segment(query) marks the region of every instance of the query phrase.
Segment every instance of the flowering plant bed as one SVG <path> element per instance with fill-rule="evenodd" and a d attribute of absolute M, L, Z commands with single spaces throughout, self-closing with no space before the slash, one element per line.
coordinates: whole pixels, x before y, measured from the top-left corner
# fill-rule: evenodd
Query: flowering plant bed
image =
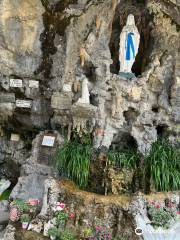
<path fill-rule="evenodd" d="M 177 207 L 175 203 L 170 202 L 166 204 L 161 204 L 158 202 L 154 201 L 150 201 L 147 205 L 148 214 L 149 218 L 151 221 L 151 225 L 156 228 L 161 227 L 162 227 L 165 229 L 167 229 L 171 227 L 172 223 L 176 221 L 178 217 L 180 212 L 179 212 Z"/>
<path fill-rule="evenodd" d="M 87 226 L 82 230 L 83 237 L 81 237 L 81 239 L 86 240 L 103 240 L 112 239 L 112 234 L 111 230 L 108 225 L 104 223 L 101 219 L 97 218 L 96 217 L 94 225 L 92 226 L 89 224 L 88 220 L 83 221 L 85 222 Z"/>
<path fill-rule="evenodd" d="M 70 209 L 66 207 L 65 203 L 63 203 L 57 202 L 54 208 L 56 221 L 56 225 L 60 228 L 65 228 L 65 226 L 68 220 L 72 220 L 72 222 L 75 218 L 75 214 L 71 211 L 70 210 Z"/>
<path fill-rule="evenodd" d="M 37 211 L 39 204 L 39 200 L 37 199 L 30 199 L 27 201 L 26 201 L 19 199 L 14 199 L 10 204 L 10 219 L 12 222 L 16 222 L 17 221 L 25 214 L 30 216 L 31 218 L 31 219 L 35 217 L 37 213 Z"/>
<path fill-rule="evenodd" d="M 105 235 L 107 234 L 103 235 L 89 237 L 81 238 L 81 240 L 101 240 L 112 239 L 112 236 L 110 235 Z"/>
<path fill-rule="evenodd" d="M 90 221 L 86 219 L 81 219 L 81 220 L 78 227 L 76 224 L 77 222 L 77 217 L 73 209 L 66 206 L 66 204 L 61 202 L 57 202 L 52 209 L 53 209 L 54 212 L 52 221 L 53 225 L 51 229 L 49 230 L 56 228 L 58 232 L 56 235 L 56 239 L 61 240 L 68 239 L 76 240 L 74 239 L 89 240 L 105 240 L 112 239 L 112 232 L 109 226 L 103 222 L 103 221 L 98 218 L 95 218 L 90 224 Z M 74 229 L 75 224 L 78 229 Z"/>

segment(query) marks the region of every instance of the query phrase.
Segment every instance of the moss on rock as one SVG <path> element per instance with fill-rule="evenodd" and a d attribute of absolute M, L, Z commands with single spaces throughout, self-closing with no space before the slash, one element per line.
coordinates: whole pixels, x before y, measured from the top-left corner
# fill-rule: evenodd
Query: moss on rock
<path fill-rule="evenodd" d="M 49 239 L 41 234 L 35 232 L 27 231 L 19 230 L 17 231 L 16 231 L 15 235 L 15 239 L 18 240 L 44 240 Z"/>

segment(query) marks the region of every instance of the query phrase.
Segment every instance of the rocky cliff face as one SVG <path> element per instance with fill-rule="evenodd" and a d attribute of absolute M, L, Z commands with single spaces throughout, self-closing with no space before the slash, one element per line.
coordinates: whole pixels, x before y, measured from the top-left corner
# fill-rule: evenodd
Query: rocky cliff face
<path fill-rule="evenodd" d="M 174 1 L 146 1 L 118 1 L 32 1 L 17 1 L 1 1 L 1 29 L 0 33 L 1 39 L 1 125 L 3 130 L 15 131 L 23 134 L 24 129 L 30 131 L 29 135 L 35 134 L 41 129 L 55 129 L 71 127 L 84 127 L 89 120 L 94 128 L 103 128 L 105 133 L 103 139 L 99 139 L 98 145 L 109 147 L 116 138 L 127 140 L 133 137 L 140 152 L 144 153 L 157 138 L 158 134 L 168 134 L 173 138 L 178 135 L 179 109 L 179 74 L 178 70 L 179 58 L 177 51 L 179 44 L 179 17 L 178 12 L 179 4 Z M 139 31 L 141 35 L 141 42 L 139 52 L 133 70 L 137 77 L 132 81 L 124 79 L 116 74 L 118 70 L 119 35 L 127 17 L 130 12 L 134 13 Z M 84 76 L 88 79 L 89 85 L 91 106 L 82 108 L 75 104 L 81 95 L 81 81 Z M 32 107 L 23 109 L 15 104 L 17 99 L 30 101 Z M 18 78 L 23 80 L 19 87 L 13 87 L 9 80 Z M 31 80 L 37 80 L 36 86 L 31 85 Z M 94 110 L 89 112 L 89 108 Z"/>
<path fill-rule="evenodd" d="M 43 183 L 47 176 L 53 174 L 49 162 L 56 149 L 63 141 L 63 137 L 70 137 L 71 131 L 75 128 L 80 132 L 87 128 L 94 133 L 94 148 L 132 144 L 143 155 L 151 149 L 151 144 L 157 140 L 158 136 L 167 136 L 173 143 L 178 144 L 180 135 L 180 78 L 179 33 L 180 19 L 179 12 L 180 4 L 179 0 L 100 0 L 0 0 L 0 155 L 0 177 L 8 177 L 15 186 L 19 175 L 21 177 L 13 193 L 15 197 L 25 191 L 21 189 L 23 184 L 27 190 L 33 176 L 38 189 L 42 189 Z M 119 36 L 129 13 L 133 13 L 141 36 L 139 52 L 133 67 L 136 78 L 129 80 L 118 75 L 119 67 L 118 57 L 119 47 Z M 89 81 L 90 105 L 82 105 L 77 103 L 82 93 L 82 81 L 85 77 Z M 44 134 L 56 134 L 57 140 L 54 149 L 42 148 L 41 144 Z M 41 199 L 44 192 L 37 190 L 38 194 Z M 14 139 L 12 134 L 16 134 Z M 26 194 L 22 197 L 27 198 Z"/>

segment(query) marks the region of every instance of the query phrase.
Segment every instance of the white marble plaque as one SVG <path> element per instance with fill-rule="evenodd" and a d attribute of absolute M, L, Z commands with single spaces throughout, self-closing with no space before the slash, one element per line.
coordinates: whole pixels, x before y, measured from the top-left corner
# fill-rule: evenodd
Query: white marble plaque
<path fill-rule="evenodd" d="M 22 86 L 22 80 L 20 79 L 10 79 L 10 87 L 19 88 L 23 87 Z"/>
<path fill-rule="evenodd" d="M 20 140 L 20 136 L 17 134 L 13 134 L 12 132 L 11 137 L 11 141 L 18 142 Z"/>
<path fill-rule="evenodd" d="M 71 92 L 71 85 L 69 84 L 64 84 L 63 87 L 63 91 L 66 92 Z"/>
<path fill-rule="evenodd" d="M 47 135 L 43 137 L 42 145 L 45 146 L 53 147 L 54 146 L 55 138 L 54 136 L 47 136 Z"/>
<path fill-rule="evenodd" d="M 34 88 L 38 89 L 39 87 L 39 81 L 33 80 L 29 80 L 29 86 L 30 88 Z"/>
<path fill-rule="evenodd" d="M 66 93 L 54 93 L 51 99 L 51 104 L 52 108 L 60 110 L 67 110 L 71 109 L 72 102 L 72 98 L 71 98 L 70 94 Z"/>
<path fill-rule="evenodd" d="M 27 100 L 16 100 L 16 107 L 23 108 L 31 108 L 32 102 L 33 101 Z"/>

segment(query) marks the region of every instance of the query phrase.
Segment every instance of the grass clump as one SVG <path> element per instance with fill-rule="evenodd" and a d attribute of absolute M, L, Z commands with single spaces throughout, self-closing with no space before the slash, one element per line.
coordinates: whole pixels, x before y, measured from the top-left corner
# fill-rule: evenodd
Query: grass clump
<path fill-rule="evenodd" d="M 137 152 L 137 151 L 132 148 L 131 148 L 120 151 L 114 151 L 110 150 L 108 153 L 108 158 L 110 165 L 114 166 L 118 168 L 120 168 L 135 169 L 137 166 L 137 164 L 139 160 L 139 156 Z"/>
<path fill-rule="evenodd" d="M 146 174 L 148 176 L 150 176 L 151 182 L 157 191 L 170 191 L 179 190 L 180 188 L 180 150 L 176 147 L 171 145 L 168 141 L 164 139 L 165 140 L 160 140 L 153 144 L 150 153 L 146 156 L 145 160 Z"/>
<path fill-rule="evenodd" d="M 146 156 L 144 158 L 143 164 L 145 176 L 145 181 L 148 186 L 152 186 L 156 191 L 174 191 L 180 189 L 180 149 L 172 145 L 165 139 L 159 140 L 155 143 L 152 146 L 150 153 Z M 89 134 L 84 134 L 81 136 L 79 136 L 74 132 L 71 141 L 65 143 L 63 147 L 59 149 L 55 158 L 55 164 L 61 173 L 73 181 L 79 186 L 83 188 L 87 187 L 88 183 L 89 175 L 91 154 L 92 144 L 92 140 Z M 115 168 L 120 169 L 125 168 L 129 170 L 138 170 L 141 158 L 136 149 L 132 148 L 128 148 L 120 151 L 109 150 L 107 154 L 108 160 L 108 164 Z"/>
<path fill-rule="evenodd" d="M 58 169 L 67 177 L 72 180 L 79 186 L 83 188 L 87 186 L 88 182 L 89 175 L 90 159 L 91 154 L 92 142 L 90 137 L 89 134 L 84 134 L 81 136 L 79 136 L 75 133 L 73 133 L 73 137 L 72 137 L 71 141 L 65 143 L 63 147 L 59 149 L 55 158 L 55 164 Z"/>

